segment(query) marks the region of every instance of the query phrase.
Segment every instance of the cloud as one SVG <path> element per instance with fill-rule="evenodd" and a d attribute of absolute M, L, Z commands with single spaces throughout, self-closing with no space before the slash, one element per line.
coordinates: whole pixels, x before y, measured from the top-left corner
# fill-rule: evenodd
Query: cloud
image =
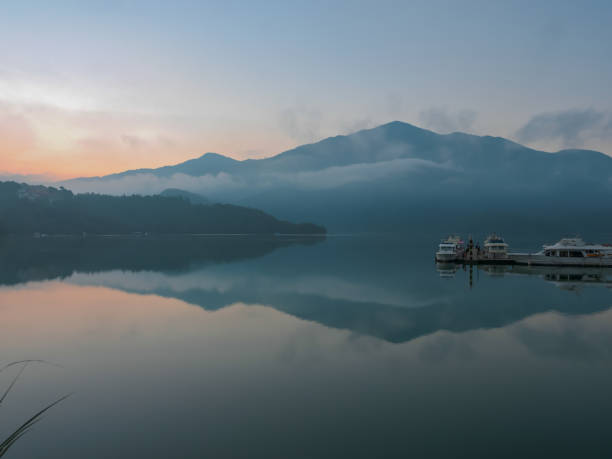
<path fill-rule="evenodd" d="M 556 313 L 538 315 L 515 326 L 512 331 L 514 336 L 533 354 L 550 358 L 561 358 L 565 360 L 576 360 L 582 362 L 601 360 L 606 360 L 612 351 L 612 339 L 610 333 L 610 319 L 612 312 L 608 310 L 595 314 L 573 317 L 569 317 Z"/>
<path fill-rule="evenodd" d="M 146 146 L 147 142 L 143 139 L 141 137 L 134 135 L 124 134 L 120 136 L 121 141 L 126 145 L 131 148 L 137 149 Z"/>
<path fill-rule="evenodd" d="M 414 172 L 426 169 L 447 169 L 453 167 L 449 164 L 441 164 L 426 160 L 415 158 L 402 158 L 374 163 L 367 163 L 353 164 L 346 166 L 336 167 L 332 167 L 318 171 L 301 172 L 296 174 L 288 174 L 282 178 L 299 187 L 305 189 L 327 189 L 345 185 L 350 183 L 376 181 L 394 175 L 409 172 Z"/>
<path fill-rule="evenodd" d="M 279 115 L 279 125 L 282 131 L 288 136 L 294 140 L 301 142 L 311 143 L 321 138 L 320 132 L 322 124 L 322 115 L 320 111 L 303 107 L 298 107 L 294 108 L 288 108 L 282 111 Z"/>
<path fill-rule="evenodd" d="M 348 135 L 365 129 L 369 129 L 375 126 L 375 123 L 368 117 L 364 117 L 364 118 L 351 121 L 344 123 L 340 127 L 340 134 L 344 135 Z"/>
<path fill-rule="evenodd" d="M 419 118 L 422 126 L 433 130 L 440 133 L 447 133 L 459 131 L 467 131 L 471 129 L 477 117 L 477 111 L 466 109 L 455 112 L 451 112 L 444 108 L 430 108 L 419 112 Z"/>
<path fill-rule="evenodd" d="M 344 118 L 339 119 L 324 113 L 318 109 L 299 106 L 300 107 L 288 108 L 280 112 L 278 118 L 280 128 L 283 133 L 295 141 L 302 143 L 312 143 L 329 136 L 342 135 L 347 135 L 364 129 L 373 128 L 376 124 L 369 116 L 365 115 L 351 119 Z"/>
<path fill-rule="evenodd" d="M 6 172 L 0 172 L 0 181 L 14 181 L 20 183 L 25 183 L 33 185 L 40 185 L 38 184 L 54 186 L 52 185 L 58 178 L 54 176 L 49 174 L 14 174 Z"/>
<path fill-rule="evenodd" d="M 522 127 L 517 131 L 516 136 L 519 141 L 526 142 L 549 141 L 560 141 L 564 147 L 574 147 L 583 146 L 587 138 L 612 139 L 612 118 L 610 114 L 592 109 L 571 109 L 566 111 L 542 113 L 534 116 Z"/>
<path fill-rule="evenodd" d="M 19 103 L 0 99 L 0 171 L 9 174 L 50 174 L 63 178 L 112 172 L 143 167 L 157 167 L 173 162 L 178 162 L 196 156 L 204 149 L 203 145 L 210 139 L 209 132 L 185 122 L 180 124 L 171 118 L 137 113 L 72 110 L 40 104 Z M 215 134 L 217 139 L 223 138 L 221 134 Z"/>
<path fill-rule="evenodd" d="M 74 141 L 74 144 L 80 149 L 88 153 L 100 151 L 103 152 L 109 152 L 113 147 L 113 142 L 109 139 L 102 138 L 96 137 L 84 137 L 78 139 Z"/>
<path fill-rule="evenodd" d="M 222 172 L 216 175 L 210 174 L 196 177 L 184 174 L 175 174 L 169 177 L 159 177 L 150 173 L 140 173 L 119 177 L 113 177 L 102 179 L 79 179 L 58 183 L 77 193 L 84 192 L 91 192 L 114 195 L 135 194 L 148 195 L 157 194 L 168 188 L 177 188 L 204 195 L 214 200 L 218 196 L 233 196 L 250 194 L 277 187 L 293 186 L 303 190 L 330 189 L 353 183 L 376 181 L 399 174 L 435 169 L 448 169 L 453 167 L 450 163 L 442 164 L 416 158 L 402 158 L 372 163 L 363 163 L 331 167 L 322 170 L 293 173 L 272 173 L 257 175 L 233 175 Z"/>
<path fill-rule="evenodd" d="M 259 269 L 246 276 L 238 275 L 224 265 L 213 264 L 204 268 L 184 273 L 176 273 L 170 276 L 165 273 L 149 271 L 134 272 L 110 271 L 95 273 L 75 273 L 66 281 L 79 285 L 97 285 L 144 294 L 158 293 L 185 298 L 184 293 L 197 293 L 214 292 L 224 294 L 233 294 L 233 298 L 246 302 L 253 297 L 253 285 L 270 297 L 280 294 L 304 295 L 358 303 L 374 303 L 407 308 L 415 308 L 448 303 L 449 299 L 443 295 L 426 298 L 408 295 L 404 291 L 378 285 L 374 283 L 366 284 L 341 276 L 325 273 L 302 273 L 288 272 L 283 275 L 280 283 L 278 273 L 271 273 Z"/>
<path fill-rule="evenodd" d="M 161 177 L 148 173 L 144 173 L 104 179 L 79 179 L 58 183 L 77 193 L 88 192 L 115 195 L 129 195 L 133 194 L 148 195 L 158 194 L 168 188 L 176 188 L 205 195 L 214 192 L 222 192 L 244 188 L 246 184 L 239 178 L 234 177 L 226 173 L 220 173 L 216 175 L 207 175 L 196 177 L 184 174 L 175 174 L 169 177 Z"/>
<path fill-rule="evenodd" d="M 30 150 L 36 145 L 36 135 L 31 125 L 26 117 L 9 105 L 4 103 L 0 103 L 0 139 L 2 139 L 0 143 L 0 155 L 3 157 L 12 156 L 14 157 Z"/>

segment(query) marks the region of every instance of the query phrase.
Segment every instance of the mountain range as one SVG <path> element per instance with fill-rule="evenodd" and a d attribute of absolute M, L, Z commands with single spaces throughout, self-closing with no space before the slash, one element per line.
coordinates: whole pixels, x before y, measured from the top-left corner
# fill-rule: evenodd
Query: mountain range
<path fill-rule="evenodd" d="M 266 159 L 240 161 L 213 153 L 175 165 L 152 169 L 131 170 L 102 177 L 81 178 L 65 181 L 60 184 L 77 192 L 100 192 L 112 194 L 156 194 L 170 188 L 205 196 L 208 200 L 259 208 L 280 218 L 297 221 L 314 221 L 334 231 L 418 231 L 443 230 L 472 231 L 484 225 L 491 229 L 516 232 L 529 228 L 546 228 L 566 232 L 592 232 L 612 224 L 612 158 L 602 153 L 589 150 L 564 150 L 553 153 L 535 150 L 503 138 L 456 133 L 443 135 L 397 121 L 349 135 L 328 138 L 316 143 L 301 146 Z"/>

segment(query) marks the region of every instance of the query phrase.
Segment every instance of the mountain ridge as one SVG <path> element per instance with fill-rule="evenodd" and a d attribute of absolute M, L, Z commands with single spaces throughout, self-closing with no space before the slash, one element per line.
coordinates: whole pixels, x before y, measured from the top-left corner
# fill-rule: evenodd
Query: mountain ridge
<path fill-rule="evenodd" d="M 215 175 L 221 172 L 233 172 L 236 167 L 249 167 L 255 164 L 259 165 L 279 162 L 306 153 L 312 155 L 316 149 L 327 148 L 328 146 L 337 147 L 339 142 L 349 142 L 350 146 L 354 146 L 354 140 L 384 131 L 392 137 L 397 137 L 397 130 L 419 134 L 423 140 L 442 139 L 461 140 L 499 143 L 514 150 L 520 150 L 537 154 L 555 155 L 560 154 L 596 154 L 606 159 L 612 160 L 607 154 L 595 150 L 571 148 L 550 152 L 531 148 L 504 137 L 487 135 L 482 136 L 458 131 L 446 134 L 442 134 L 407 123 L 399 121 L 393 121 L 373 128 L 361 130 L 351 134 L 331 136 L 312 143 L 300 145 L 272 156 L 264 158 L 239 160 L 225 155 L 213 152 L 207 152 L 198 157 L 174 164 L 153 168 L 147 168 L 131 169 L 120 172 L 99 176 L 78 177 L 62 181 L 57 183 L 68 184 L 81 180 L 103 180 L 141 174 L 150 174 L 166 176 L 178 173 L 194 176 L 209 175 Z M 365 164 L 379 161 L 356 161 L 339 164 L 327 163 L 327 167 L 350 164 Z"/>
<path fill-rule="evenodd" d="M 269 158 L 239 161 L 217 154 L 207 154 L 195 159 L 143 173 L 141 169 L 98 179 L 72 180 L 61 184 L 76 191 L 92 191 L 110 194 L 156 194 L 167 188 L 175 188 L 203 195 L 212 201 L 258 208 L 289 221 L 317 221 L 334 231 L 393 231 L 415 226 L 414 221 L 441 229 L 445 220 L 453 223 L 457 229 L 494 219 L 507 222 L 509 228 L 522 217 L 527 224 L 555 222 L 576 233 L 580 222 L 595 221 L 600 225 L 612 218 L 599 218 L 612 212 L 612 158 L 594 150 L 567 149 L 552 153 L 530 148 L 502 137 L 480 136 L 460 132 L 441 134 L 398 121 L 347 135 L 330 137 L 311 144 L 301 145 Z"/>

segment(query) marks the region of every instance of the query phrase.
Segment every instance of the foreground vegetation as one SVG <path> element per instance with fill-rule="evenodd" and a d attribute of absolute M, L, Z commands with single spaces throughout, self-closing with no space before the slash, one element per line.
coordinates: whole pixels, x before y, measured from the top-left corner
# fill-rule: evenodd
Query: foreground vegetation
<path fill-rule="evenodd" d="M 63 401 L 71 395 L 69 394 L 58 399 L 45 407 L 33 415 L 24 422 L 14 431 L 10 435 L 0 442 L 0 457 L 3 457 L 15 443 L 27 433 L 39 421 L 46 412 Z M 5 390 L 0 397 L 0 408 L 3 403 L 25 369 L 29 363 L 35 362 L 38 363 L 44 362 L 40 360 L 23 360 L 9 363 L 0 368 L 0 373 L 7 369 L 16 365 L 22 365 L 19 371 Z"/>

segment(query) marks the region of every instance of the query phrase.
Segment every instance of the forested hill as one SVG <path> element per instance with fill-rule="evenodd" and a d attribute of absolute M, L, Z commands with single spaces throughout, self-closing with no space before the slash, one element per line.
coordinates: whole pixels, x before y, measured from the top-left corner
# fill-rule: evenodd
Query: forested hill
<path fill-rule="evenodd" d="M 0 182 L 0 234 L 26 234 L 30 233 L 69 234 L 91 233 L 96 234 L 125 234 L 137 232 L 162 233 L 210 233 L 307 234 L 326 233 L 324 227 L 308 223 L 296 224 L 280 220 L 262 211 L 252 208 L 223 204 L 202 205 L 192 203 L 183 197 L 155 196 L 112 196 L 96 194 L 74 194 L 67 189 L 21 184 L 14 182 Z"/>

